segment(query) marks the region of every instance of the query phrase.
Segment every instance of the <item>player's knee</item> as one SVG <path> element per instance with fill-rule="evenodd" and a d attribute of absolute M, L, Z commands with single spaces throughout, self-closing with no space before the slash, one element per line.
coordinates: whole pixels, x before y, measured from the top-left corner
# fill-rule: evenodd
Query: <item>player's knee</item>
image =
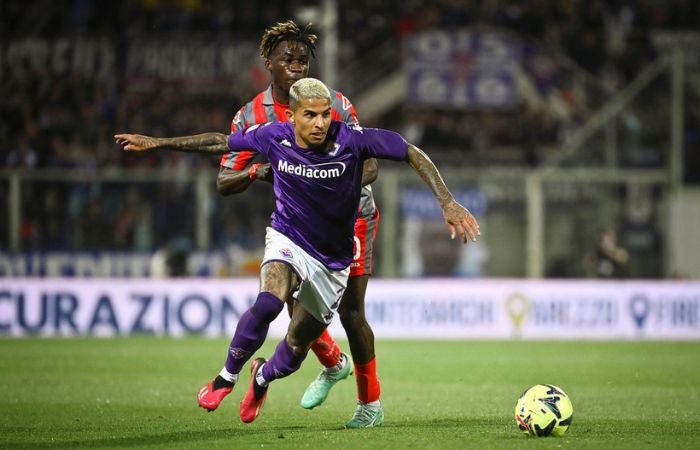
<path fill-rule="evenodd" d="M 294 306 L 294 301 L 293 299 L 289 299 L 286 303 L 287 305 L 287 309 L 289 317 L 291 318 L 293 314 Z"/>
<path fill-rule="evenodd" d="M 338 314 L 342 320 L 348 320 L 361 314 L 363 311 L 360 309 L 359 304 L 356 300 L 350 297 L 344 297 L 340 304 L 338 308 Z"/>
<path fill-rule="evenodd" d="M 296 356 L 303 355 L 307 353 L 315 339 L 311 336 L 315 336 L 315 334 L 306 332 L 304 329 L 299 329 L 295 327 L 291 327 L 288 331 L 285 339 L 289 347 Z"/>
<path fill-rule="evenodd" d="M 338 312 L 340 317 L 341 323 L 344 328 L 352 327 L 356 327 L 366 322 L 363 312 L 357 309 L 349 308 L 344 308 L 340 307 Z"/>
<path fill-rule="evenodd" d="M 274 261 L 262 265 L 260 278 L 261 280 L 261 291 L 266 291 L 274 294 L 281 299 L 287 299 L 289 295 L 297 286 L 299 282 L 298 278 L 294 272 L 288 264 Z"/>
<path fill-rule="evenodd" d="M 258 295 L 259 300 L 264 296 L 266 301 L 257 301 L 250 307 L 250 313 L 259 320 L 265 322 L 271 322 L 276 318 L 283 307 L 282 301 L 275 295 L 269 292 L 264 292 Z M 279 301 L 279 306 L 274 302 Z"/>
<path fill-rule="evenodd" d="M 311 343 L 304 342 L 300 339 L 299 339 L 292 335 L 288 335 L 286 339 L 288 345 L 292 351 L 295 356 L 300 356 L 305 355 L 308 351 L 311 345 Z"/>

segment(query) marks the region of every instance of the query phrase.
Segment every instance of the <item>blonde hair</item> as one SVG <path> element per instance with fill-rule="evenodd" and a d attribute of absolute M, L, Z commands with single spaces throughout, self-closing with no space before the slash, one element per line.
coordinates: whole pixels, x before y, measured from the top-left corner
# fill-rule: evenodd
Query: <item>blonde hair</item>
<path fill-rule="evenodd" d="M 329 90 L 324 83 L 317 79 L 313 78 L 304 78 L 297 81 L 290 87 L 289 94 L 289 105 L 291 110 L 295 111 L 302 99 L 314 98 L 319 99 L 327 99 L 331 102 L 331 95 Z"/>

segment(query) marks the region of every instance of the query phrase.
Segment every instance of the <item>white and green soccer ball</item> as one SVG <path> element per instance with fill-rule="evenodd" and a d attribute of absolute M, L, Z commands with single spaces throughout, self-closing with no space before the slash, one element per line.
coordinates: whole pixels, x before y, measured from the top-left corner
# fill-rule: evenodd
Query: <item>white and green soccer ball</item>
<path fill-rule="evenodd" d="M 563 436 L 571 424 L 573 413 L 573 407 L 569 398 L 563 390 L 557 386 L 546 384 L 539 384 L 530 388 L 523 393 L 518 400 L 515 407 L 515 418 L 519 428 L 522 432 L 536 437 L 553 436 Z"/>

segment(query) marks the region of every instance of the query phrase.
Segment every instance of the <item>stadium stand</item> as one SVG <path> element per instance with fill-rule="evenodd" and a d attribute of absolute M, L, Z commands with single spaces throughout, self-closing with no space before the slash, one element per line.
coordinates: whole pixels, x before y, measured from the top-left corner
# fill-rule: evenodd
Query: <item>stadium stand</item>
<path fill-rule="evenodd" d="M 29 3 L 0 2 L 0 99 L 0 168 L 162 169 L 173 173 L 173 183 L 138 187 L 116 194 L 107 186 L 42 182 L 25 187 L 23 194 L 26 205 L 21 226 L 22 250 L 89 250 L 96 249 L 154 251 L 182 234 L 192 235 L 192 220 L 175 220 L 193 195 L 191 186 L 178 185 L 175 180 L 185 171 L 215 168 L 219 159 L 186 154 L 131 155 L 118 151 L 111 138 L 116 129 L 160 135 L 182 135 L 207 130 L 226 130 L 236 108 L 267 82 L 254 49 L 265 26 L 313 3 L 302 1 L 276 2 L 262 9 L 243 3 L 233 10 L 226 1 L 135 0 L 123 2 L 60 1 Z M 658 48 L 651 39 L 655 31 L 700 29 L 700 4 L 692 0 L 661 2 L 611 0 L 543 1 L 486 0 L 474 1 L 339 1 L 339 87 L 354 100 L 361 98 L 373 66 L 382 66 L 377 78 L 405 64 L 405 39 L 424 30 L 499 30 L 523 45 L 522 80 L 532 86 L 530 101 L 520 101 L 511 109 L 427 108 L 399 104 L 367 125 L 396 128 L 431 154 L 439 165 L 538 167 L 550 158 L 612 94 L 626 86 L 658 57 Z M 235 68 L 215 66 L 215 80 L 205 77 L 186 85 L 166 78 L 179 70 L 197 74 L 198 61 L 180 66 L 153 63 L 151 49 L 169 51 L 167 40 L 182 44 L 194 39 L 189 57 L 198 56 L 196 42 L 207 42 L 210 48 L 236 52 Z M 244 245 L 252 234 L 259 234 L 267 212 L 266 206 L 240 200 L 245 214 L 215 208 L 215 219 L 235 223 L 212 239 L 218 246 L 232 241 Z M 686 181 L 700 181 L 699 138 L 700 114 L 696 108 L 688 108 L 686 122 Z M 648 95 L 644 124 L 660 124 L 668 113 L 663 96 Z M 660 167 L 663 157 L 653 153 L 622 155 L 621 164 L 633 167 Z M 652 128 L 639 133 L 647 149 L 666 136 Z M 90 231 L 110 223 L 116 232 L 108 236 Z M 2 224 L 0 246 L 7 247 L 7 223 Z M 141 60 L 133 54 L 141 46 Z M 0 184 L 0 191 L 7 192 L 7 184 Z M 639 126 L 631 118 L 629 127 Z"/>

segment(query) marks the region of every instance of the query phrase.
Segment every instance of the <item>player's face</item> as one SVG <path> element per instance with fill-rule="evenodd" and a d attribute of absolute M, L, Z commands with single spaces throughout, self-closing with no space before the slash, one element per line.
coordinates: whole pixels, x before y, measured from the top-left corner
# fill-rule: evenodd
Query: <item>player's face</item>
<path fill-rule="evenodd" d="M 288 120 L 294 127 L 297 145 L 303 148 L 317 148 L 322 146 L 325 142 L 326 136 L 331 123 L 331 103 L 329 99 L 307 98 L 301 100 L 295 111 L 287 110 Z"/>
<path fill-rule="evenodd" d="M 308 76 L 309 66 L 309 57 L 308 48 L 303 44 L 297 41 L 292 41 L 286 40 L 279 43 L 272 52 L 264 64 L 271 74 L 273 85 L 282 91 L 287 93 L 292 84 L 298 80 Z"/>

